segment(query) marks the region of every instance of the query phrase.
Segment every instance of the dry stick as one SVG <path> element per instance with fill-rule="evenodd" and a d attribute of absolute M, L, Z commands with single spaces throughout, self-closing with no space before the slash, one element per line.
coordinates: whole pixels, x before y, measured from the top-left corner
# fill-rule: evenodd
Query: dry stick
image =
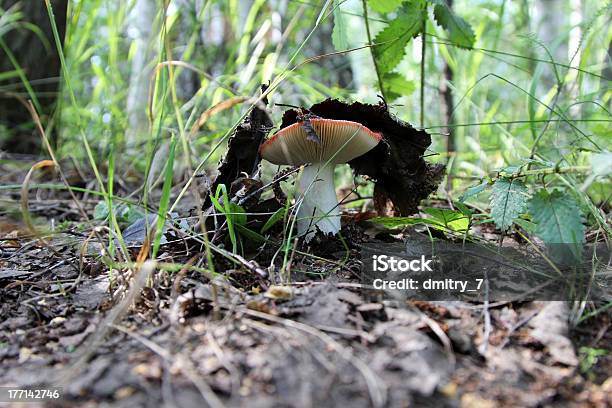
<path fill-rule="evenodd" d="M 299 171 L 303 166 L 297 166 L 289 169 L 278 173 L 277 174 L 272 181 L 261 187 L 249 194 L 244 197 L 240 198 L 237 202 L 238 205 L 241 205 L 249 199 L 259 193 L 263 191 L 269 187 L 278 185 L 282 180 L 287 178 L 291 175 Z M 238 196 L 234 196 L 230 201 L 235 203 Z"/>
<path fill-rule="evenodd" d="M 485 296 L 482 313 L 484 318 L 483 341 L 481 345 L 480 350 L 481 354 L 485 354 L 488 348 L 490 335 L 491 331 L 491 319 L 489 309 L 489 282 L 487 273 L 485 270 L 485 282 L 484 280 L 485 288 Z"/>
<path fill-rule="evenodd" d="M 527 323 L 531 320 L 542 311 L 540 310 L 535 310 L 537 311 L 533 312 L 520 321 L 518 322 L 510 328 L 506 334 L 504 339 L 500 345 L 499 348 L 500 350 L 504 348 L 509 342 L 512 335 L 515 331 Z"/>
<path fill-rule="evenodd" d="M 223 408 L 225 405 L 216 395 L 210 386 L 204 381 L 200 377 L 196 369 L 190 361 L 180 355 L 172 356 L 167 350 L 150 340 L 121 326 L 113 324 L 109 326 L 131 337 L 138 341 L 164 359 L 170 365 L 176 361 L 181 371 L 193 384 L 198 390 L 208 405 L 213 408 Z"/>
<path fill-rule="evenodd" d="M 199 118 L 196 122 L 192 127 L 190 131 L 190 137 L 194 137 L 196 134 L 204 125 L 210 118 L 220 112 L 230 108 L 238 104 L 246 101 L 250 101 L 252 102 L 250 97 L 238 96 L 223 101 L 216 104 L 211 107 L 202 113 Z"/>
<path fill-rule="evenodd" d="M 373 406 L 378 407 L 384 406 L 387 398 L 386 391 L 386 387 L 382 384 L 380 379 L 368 366 L 365 362 L 358 358 L 328 335 L 313 327 L 302 323 L 249 309 L 245 309 L 242 313 L 255 317 L 266 320 L 305 332 L 316 337 L 322 341 L 329 347 L 336 351 L 340 356 L 360 371 L 366 382 Z"/>
<path fill-rule="evenodd" d="M 443 346 L 449 362 L 453 367 L 456 363 L 456 359 L 453 353 L 452 344 L 449 338 L 441 327 L 438 322 L 428 316 L 415 306 L 411 304 L 407 304 L 408 308 L 409 308 L 414 312 L 419 315 L 422 320 L 436 335 L 442 344 Z M 390 293 L 387 290 L 386 293 Z"/>

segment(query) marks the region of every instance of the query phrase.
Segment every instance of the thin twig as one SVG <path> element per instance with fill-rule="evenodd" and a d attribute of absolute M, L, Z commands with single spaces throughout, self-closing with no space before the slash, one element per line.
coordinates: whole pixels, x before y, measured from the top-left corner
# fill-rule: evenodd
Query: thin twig
<path fill-rule="evenodd" d="M 483 310 L 482 311 L 484 319 L 483 337 L 483 341 L 479 349 L 480 353 L 484 355 L 488 349 L 489 341 L 491 330 L 491 318 L 489 310 L 489 283 L 488 276 L 486 270 L 484 271 L 485 276 L 484 285 L 485 285 L 484 298 Z"/>

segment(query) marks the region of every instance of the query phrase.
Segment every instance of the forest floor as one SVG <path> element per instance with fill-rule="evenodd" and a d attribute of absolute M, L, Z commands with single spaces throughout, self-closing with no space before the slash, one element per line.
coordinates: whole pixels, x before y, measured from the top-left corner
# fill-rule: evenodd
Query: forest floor
<path fill-rule="evenodd" d="M 216 269 L 229 279 L 187 270 L 163 271 L 146 262 L 135 277 L 128 268 L 111 272 L 101 259 L 92 225 L 81 223 L 78 209 L 65 191 L 30 188 L 28 209 L 36 226 L 54 225 L 55 231 L 36 238 L 20 220 L 19 189 L 0 190 L 0 386 L 25 387 L 58 384 L 64 387 L 64 399 L 48 406 L 249 406 L 342 406 L 353 407 L 454 406 L 477 407 L 520 406 L 610 406 L 612 402 L 612 337 L 610 313 L 600 313 L 571 330 L 567 325 L 568 304 L 564 302 L 498 302 L 488 306 L 468 301 L 416 301 L 397 298 L 381 291 L 363 290 L 358 276 L 361 254 L 358 245 L 350 245 L 350 260 L 337 267 L 345 252 L 326 249 L 325 260 L 298 256 L 292 262 L 291 285 L 277 285 L 252 261 Z M 193 264 L 206 255 L 181 240 L 162 245 L 159 262 Z M 0 162 L 0 186 L 20 185 L 33 160 L 25 157 Z M 80 204 L 91 217 L 98 199 L 79 193 Z M 384 240 L 418 239 L 419 231 L 402 237 L 389 235 Z M 361 241 L 375 245 L 379 239 L 362 233 Z M 53 174 L 46 174 L 38 182 L 57 180 Z M 504 245 L 521 245 L 509 237 Z M 607 355 L 597 355 L 594 350 L 609 350 Z"/>

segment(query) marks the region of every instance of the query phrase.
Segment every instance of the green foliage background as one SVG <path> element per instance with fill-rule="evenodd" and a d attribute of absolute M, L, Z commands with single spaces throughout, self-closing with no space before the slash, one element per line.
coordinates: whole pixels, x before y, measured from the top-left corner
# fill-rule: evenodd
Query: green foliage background
<path fill-rule="evenodd" d="M 578 23 L 567 20 L 556 26 L 558 41 L 548 44 L 538 37 L 534 11 L 538 1 L 483 0 L 479 2 L 430 0 L 331 0 L 318 2 L 277 0 L 221 1 L 159 0 L 150 27 L 152 33 L 144 45 L 134 41 L 132 16 L 137 1 L 71 1 L 64 50 L 64 77 L 57 119 L 59 158 L 72 158 L 85 174 L 93 172 L 99 184 L 95 187 L 111 208 L 117 179 L 141 182 L 141 188 L 123 199 L 163 214 L 175 209 L 197 174 L 212 175 L 230 134 L 252 106 L 262 83 L 271 84 L 268 95 L 273 121 L 278 124 L 284 108 L 276 104 L 307 106 L 328 97 L 377 103 L 382 94 L 394 115 L 426 129 L 434 137 L 427 159 L 447 164 L 448 176 L 436 195 L 452 203 L 461 200 L 488 215 L 498 229 L 533 226 L 530 231 L 546 242 L 584 239 L 584 224 L 612 236 L 609 219 L 611 145 L 610 106 L 610 58 L 608 50 L 612 35 L 610 3 L 603 1 L 558 1 L 563 14 L 580 13 Z M 140 108 L 146 116 L 146 130 L 131 138 L 127 104 L 134 59 L 143 45 L 147 51 L 145 68 L 148 90 Z M 17 29 L 15 15 L 4 11 L 0 30 Z M 561 211 L 566 221 L 563 225 L 549 225 L 551 211 Z M 204 112 L 224 102 L 228 105 L 199 123 Z M 343 184 L 350 184 L 351 174 L 343 168 L 337 172 Z M 444 89 L 450 90 L 454 106 L 445 106 Z M 263 178 L 269 180 L 273 170 L 266 166 Z M 162 190 L 151 201 L 148 194 Z M 167 165 L 168 149 L 173 160 Z M 359 191 L 372 192 L 368 185 Z"/>

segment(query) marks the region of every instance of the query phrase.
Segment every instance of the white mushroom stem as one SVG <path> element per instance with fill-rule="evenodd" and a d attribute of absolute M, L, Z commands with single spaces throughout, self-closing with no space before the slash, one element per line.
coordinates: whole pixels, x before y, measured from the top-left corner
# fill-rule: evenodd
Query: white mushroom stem
<path fill-rule="evenodd" d="M 303 169 L 299 182 L 299 195 L 303 199 L 297 215 L 298 235 L 305 235 L 306 242 L 310 241 L 316 232 L 317 227 L 326 234 L 337 234 L 340 229 L 340 210 L 335 190 L 334 179 L 334 170 L 335 164 L 315 163 Z"/>

